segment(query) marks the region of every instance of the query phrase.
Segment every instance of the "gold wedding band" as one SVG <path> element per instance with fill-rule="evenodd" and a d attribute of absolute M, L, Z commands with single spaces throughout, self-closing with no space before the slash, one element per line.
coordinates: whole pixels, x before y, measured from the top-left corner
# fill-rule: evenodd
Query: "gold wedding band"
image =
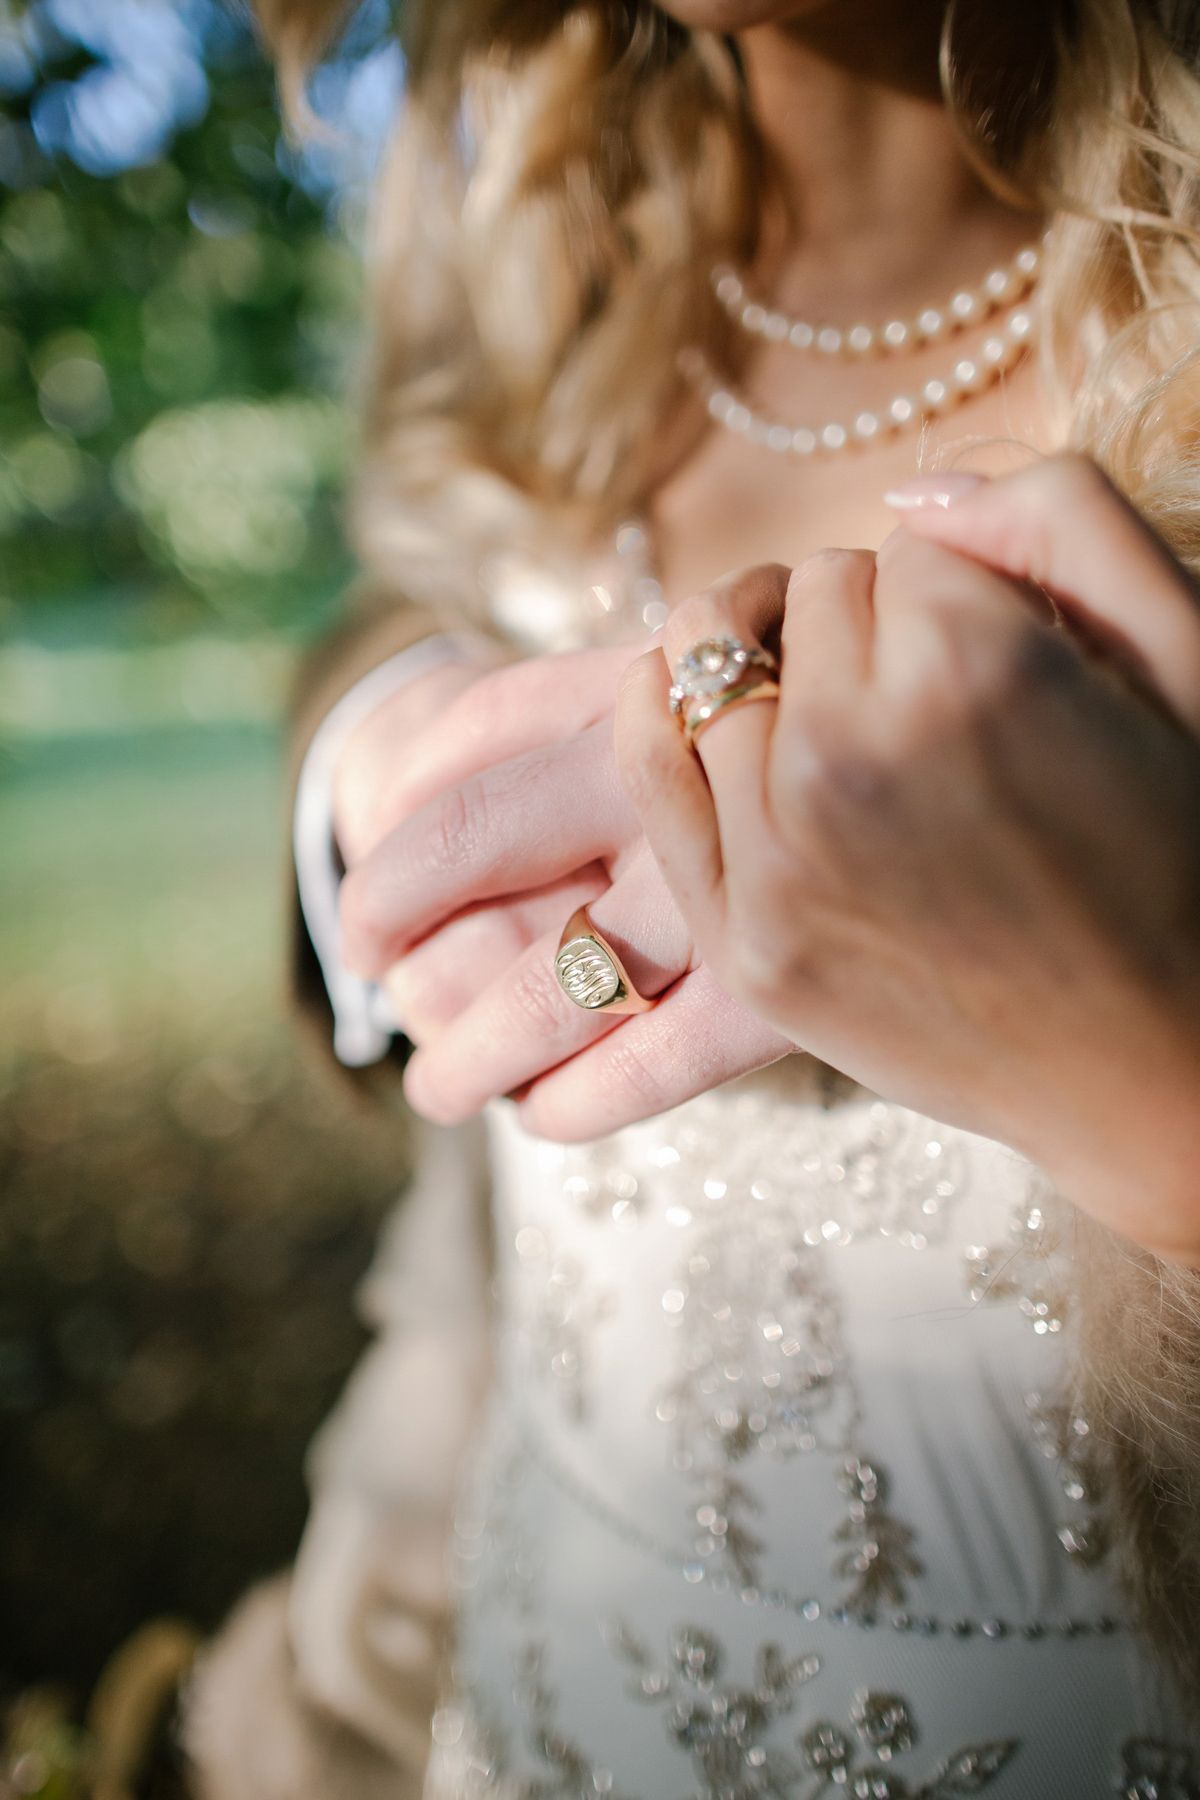
<path fill-rule="evenodd" d="M 733 637 L 705 638 L 692 645 L 676 662 L 669 698 L 672 711 L 678 716 L 688 747 L 694 749 L 698 737 L 720 714 L 752 701 L 778 699 L 779 661 L 765 648 Z"/>
<path fill-rule="evenodd" d="M 656 999 L 648 999 L 638 993 L 614 949 L 593 925 L 585 905 L 572 914 L 562 934 L 554 963 L 555 974 L 560 986 L 569 999 L 585 1010 L 627 1015 L 647 1012 L 657 1004 Z"/>
<path fill-rule="evenodd" d="M 721 715 L 753 702 L 775 700 L 779 697 L 780 687 L 777 681 L 765 675 L 758 679 L 752 679 L 698 704 L 688 710 L 683 721 L 685 740 L 693 750 L 701 734 Z"/>

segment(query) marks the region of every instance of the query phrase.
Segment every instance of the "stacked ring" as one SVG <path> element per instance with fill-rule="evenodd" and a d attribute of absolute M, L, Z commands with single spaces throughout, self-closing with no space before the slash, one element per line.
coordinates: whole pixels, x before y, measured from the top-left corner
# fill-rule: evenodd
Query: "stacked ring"
<path fill-rule="evenodd" d="M 556 978 L 566 996 L 583 1009 L 625 1015 L 650 1011 L 658 1001 L 638 994 L 614 948 L 593 924 L 585 905 L 573 913 L 562 933 L 554 965 Z"/>
<path fill-rule="evenodd" d="M 780 664 L 768 651 L 735 638 L 716 638 L 698 641 L 676 663 L 670 697 L 671 710 L 679 717 L 689 748 L 693 748 L 701 733 L 721 714 L 753 701 L 777 699 L 780 691 L 777 679 Z"/>

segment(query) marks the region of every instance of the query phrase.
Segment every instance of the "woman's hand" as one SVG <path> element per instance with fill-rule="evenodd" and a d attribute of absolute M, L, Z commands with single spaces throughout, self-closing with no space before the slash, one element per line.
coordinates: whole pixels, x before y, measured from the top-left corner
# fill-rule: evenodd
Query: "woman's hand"
<path fill-rule="evenodd" d="M 692 940 L 645 846 L 639 822 L 620 785 L 613 751 L 611 710 L 620 673 L 635 650 L 533 660 L 485 677 L 457 699 L 397 761 L 390 792 L 395 825 L 349 873 L 342 889 L 345 956 L 362 973 L 385 976 L 399 1015 L 420 1047 L 406 1071 L 406 1089 L 416 1108 L 443 1122 L 470 1116 L 491 1096 L 533 1086 L 522 1105 L 528 1127 L 564 1139 L 597 1136 L 785 1054 L 789 1042 L 734 1003 L 696 963 Z M 612 939 L 639 990 L 649 995 L 670 991 L 655 1012 L 626 1020 L 580 1010 L 561 991 L 552 968 L 562 927 L 578 905 L 592 902 L 596 924 Z"/>
<path fill-rule="evenodd" d="M 796 569 L 787 590 L 781 699 L 717 719 L 690 755 L 666 706 L 667 660 L 655 653 L 630 666 L 617 710 L 621 770 L 656 855 L 706 962 L 736 997 L 793 1040 L 885 1095 L 1015 1145 L 1102 1221 L 1165 1256 L 1200 1264 L 1200 743 L 1200 614 L 1192 581 L 1090 464 L 1069 457 L 984 486 L 958 478 L 909 490 L 908 524 L 879 553 L 826 552 Z M 692 600 L 667 623 L 667 657 L 710 635 L 750 635 L 737 589 Z"/>

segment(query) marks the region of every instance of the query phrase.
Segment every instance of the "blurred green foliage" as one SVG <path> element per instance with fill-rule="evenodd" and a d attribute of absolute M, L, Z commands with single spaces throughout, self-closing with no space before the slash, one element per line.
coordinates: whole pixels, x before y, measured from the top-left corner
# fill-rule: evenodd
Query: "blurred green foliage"
<path fill-rule="evenodd" d="M 305 1515 L 302 1452 L 366 1340 L 350 1299 L 406 1165 L 403 1121 L 357 1110 L 302 1060 L 283 1016 L 283 866 L 287 834 L 279 723 L 296 644 L 319 629 L 350 572 L 339 520 L 359 322 L 358 200 L 366 156 L 338 188 L 331 160 L 282 142 L 272 77 L 246 23 L 221 0 L 144 0 L 143 96 L 168 85 L 146 44 L 169 12 L 203 51 L 208 102 L 153 160 L 104 177 L 43 151 L 29 121 L 59 83 L 80 83 L 106 64 L 55 35 L 51 14 L 124 32 L 132 0 L 0 0 L 0 222 L 0 639 L 0 1128 L 0 1790 L 65 1799 L 82 1783 L 86 1742 L 71 1721 L 113 1647 L 149 1617 L 176 1612 L 211 1630 L 248 1583 L 289 1560 Z M 324 76 L 348 83 L 387 35 L 384 0 Z M 385 125 L 392 78 L 379 62 L 374 115 L 359 83 L 342 114 Z M 21 70 L 22 31 L 45 19 L 34 72 Z"/>
<path fill-rule="evenodd" d="M 358 331 L 360 265 L 339 215 L 297 179 L 298 159 L 282 138 L 271 73 L 246 29 L 232 35 L 208 72 L 212 100 L 202 121 L 180 132 L 163 159 L 104 180 L 40 153 L 26 125 L 32 94 L 4 100 L 0 112 L 25 157 L 17 189 L 0 187 L 0 605 L 11 624 L 63 599 L 118 599 L 153 636 L 203 626 L 216 616 L 239 629 L 304 630 L 343 584 L 349 566 L 337 515 L 349 448 L 344 397 Z M 87 55 L 78 51 L 44 78 L 71 75 Z"/>

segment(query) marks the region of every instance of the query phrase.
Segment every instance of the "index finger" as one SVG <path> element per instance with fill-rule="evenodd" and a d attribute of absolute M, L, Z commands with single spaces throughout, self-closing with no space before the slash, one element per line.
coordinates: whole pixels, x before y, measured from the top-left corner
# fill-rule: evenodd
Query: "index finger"
<path fill-rule="evenodd" d="M 1034 583 L 1059 602 L 1070 623 L 1150 681 L 1186 725 L 1200 730 L 1200 609 L 1195 582 L 1152 529 L 1089 458 L 1069 454 L 991 481 L 955 475 L 922 477 L 905 485 L 888 498 L 902 511 L 906 533 L 938 543 L 1013 578 Z"/>
<path fill-rule="evenodd" d="M 346 963 L 357 971 L 376 978 L 432 929 L 473 903 L 538 888 L 599 858 L 610 856 L 637 831 L 635 817 L 617 779 L 615 761 L 602 739 L 611 740 L 611 721 L 607 719 L 579 736 L 490 768 L 446 791 L 392 831 L 342 882 L 339 905 Z"/>
<path fill-rule="evenodd" d="M 617 684 L 625 665 L 639 653 L 639 645 L 618 646 L 531 658 L 484 673 L 411 740 L 389 781 L 378 809 L 391 826 L 412 815 L 435 796 L 483 770 L 586 730 L 611 711 Z"/>

